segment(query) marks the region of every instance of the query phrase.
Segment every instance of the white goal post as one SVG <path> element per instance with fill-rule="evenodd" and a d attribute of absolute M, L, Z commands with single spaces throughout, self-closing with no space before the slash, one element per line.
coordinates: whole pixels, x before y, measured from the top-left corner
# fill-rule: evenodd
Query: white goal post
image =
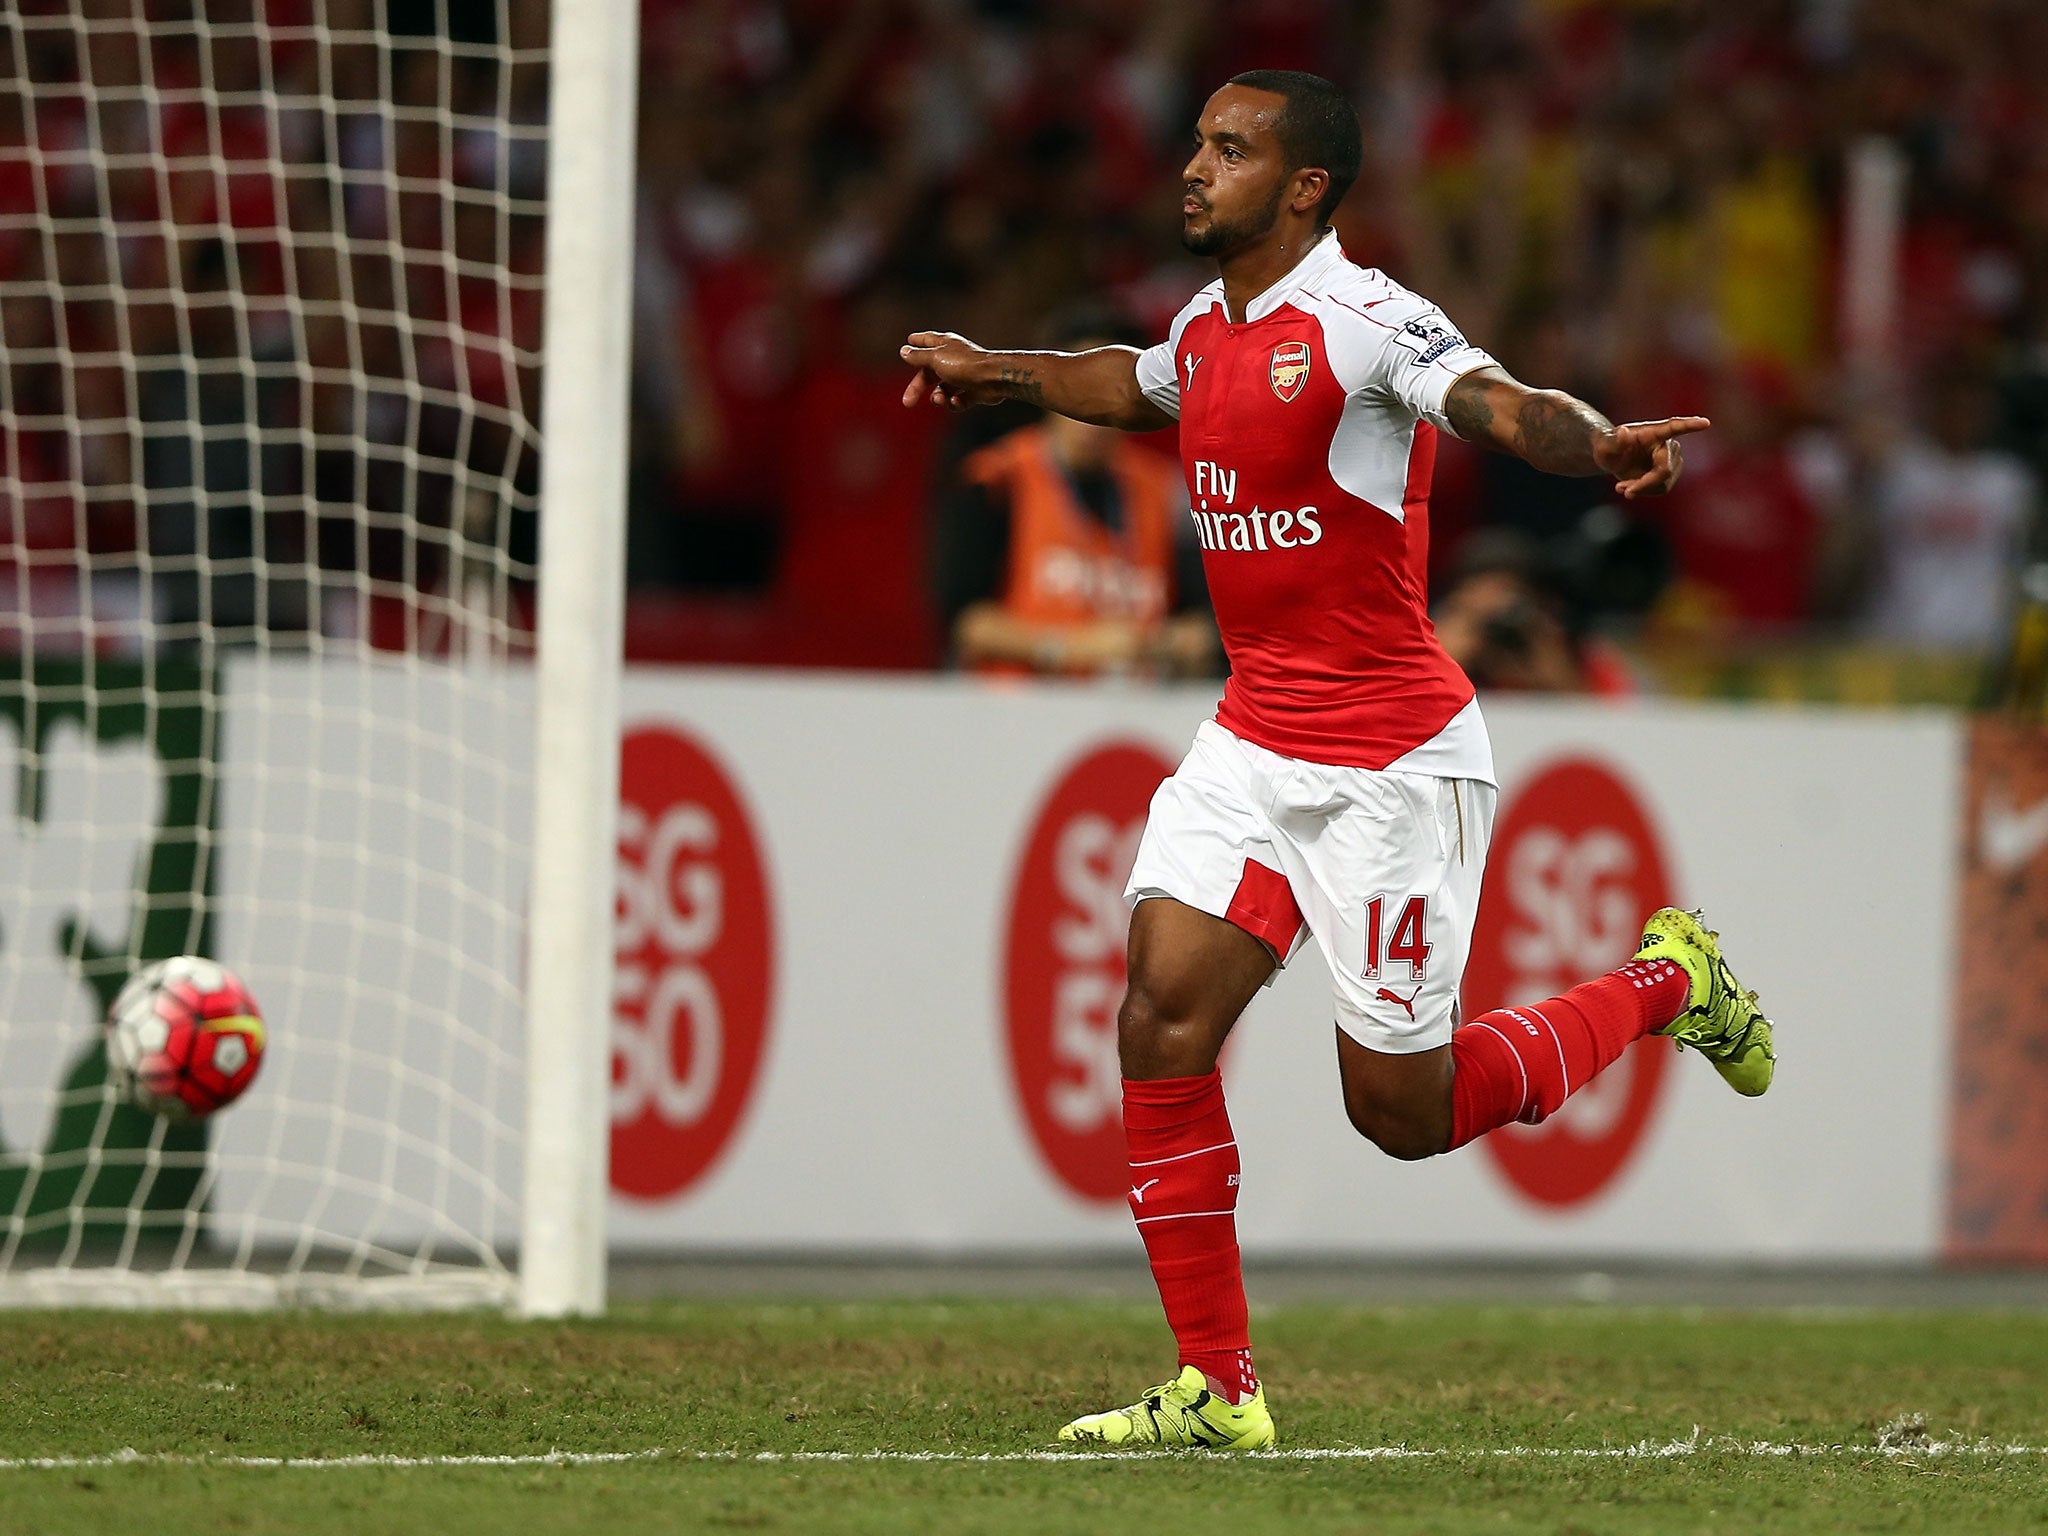
<path fill-rule="evenodd" d="M 548 272 L 570 277 L 548 284 L 545 329 L 550 360 L 544 392 L 542 506 L 558 513 L 543 520 L 534 868 L 573 870 L 575 878 L 534 881 L 521 1307 L 531 1316 L 598 1312 L 604 1301 L 615 850 L 620 782 L 619 694 L 622 645 L 638 0 L 555 0 Z"/>
<path fill-rule="evenodd" d="M 23 0 L 0 13 L 0 1305 L 499 1305 L 546 1317 L 603 1308 L 637 45 L 637 0 Z M 122 1104 L 105 1081 L 97 1024 L 122 979 L 154 958 L 209 953 L 247 981 L 269 1024 L 265 1064 L 246 1097 L 201 1124 L 174 1124 Z"/>

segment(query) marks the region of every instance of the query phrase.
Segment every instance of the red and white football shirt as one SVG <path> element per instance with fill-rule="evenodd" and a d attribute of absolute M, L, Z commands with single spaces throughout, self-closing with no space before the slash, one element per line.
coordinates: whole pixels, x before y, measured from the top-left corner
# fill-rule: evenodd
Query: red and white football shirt
<path fill-rule="evenodd" d="M 1493 781 L 1491 752 L 1471 683 L 1439 645 L 1427 613 L 1427 496 L 1445 396 L 1457 377 L 1494 360 L 1462 337 L 1438 308 L 1379 273 L 1350 264 L 1332 231 L 1287 276 L 1250 303 L 1241 322 L 1229 320 L 1220 279 L 1201 291 L 1174 320 L 1167 341 L 1140 354 L 1136 374 L 1146 397 L 1179 420 L 1183 464 L 1216 620 L 1232 668 L 1216 720 L 1244 740 L 1289 757 L 1329 765 Z"/>

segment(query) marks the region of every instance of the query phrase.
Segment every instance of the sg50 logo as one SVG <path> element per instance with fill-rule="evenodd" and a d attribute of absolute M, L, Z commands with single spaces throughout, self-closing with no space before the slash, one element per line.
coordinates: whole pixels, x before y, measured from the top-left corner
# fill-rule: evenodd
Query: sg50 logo
<path fill-rule="evenodd" d="M 1671 884 L 1657 830 L 1632 789 L 1608 767 L 1586 758 L 1555 761 L 1523 785 L 1499 817 L 1488 858 L 1477 927 L 1463 987 L 1463 1016 L 1543 999 L 1628 962 L 1638 945 L 1642 918 L 1670 901 Z M 1503 1176 L 1525 1199 L 1552 1208 L 1575 1206 L 1610 1187 L 1639 1147 L 1660 1101 L 1672 1050 L 1668 1040 L 1643 1038 L 1539 1126 L 1507 1125 L 1483 1138 L 1485 1149 Z"/>
<path fill-rule="evenodd" d="M 1493 835 L 1473 952 L 1464 975 L 1464 1016 L 1543 999 L 1629 962 L 1648 914 L 1671 903 L 1671 882 L 1657 828 L 1630 787 L 1604 763 L 1565 757 L 1530 779 L 1502 813 Z M 1484 1142 L 1508 1185 L 1539 1206 L 1575 1206 L 1612 1186 L 1644 1140 L 1661 1098 L 1672 1051 L 1668 1040 L 1643 1037 L 1539 1126 L 1502 1126 Z"/>
<path fill-rule="evenodd" d="M 1122 897 L 1153 793 L 1173 766 L 1149 746 L 1118 742 L 1089 751 L 1061 775 L 1040 807 L 1027 839 L 1014 884 L 1005 959 L 1006 1034 L 1014 1084 L 1033 1141 L 1052 1172 L 1069 1192 L 1091 1202 L 1121 1201 L 1127 1190 L 1116 1019 L 1125 984 L 1129 912 Z"/>
<path fill-rule="evenodd" d="M 767 879 L 752 823 L 728 776 L 697 743 L 669 728 L 645 726 L 624 737 L 615 918 L 611 1183 L 621 1193 L 652 1201 L 672 1197 L 699 1180 L 728 1144 L 751 1096 L 765 1049 L 774 956 Z"/>

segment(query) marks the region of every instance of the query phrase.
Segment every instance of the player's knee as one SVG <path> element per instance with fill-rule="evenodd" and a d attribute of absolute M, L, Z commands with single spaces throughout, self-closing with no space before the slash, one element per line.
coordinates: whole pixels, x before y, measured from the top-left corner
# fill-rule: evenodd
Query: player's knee
<path fill-rule="evenodd" d="M 1450 1126 L 1439 1115 L 1420 1113 L 1412 1106 L 1393 1104 L 1365 1094 L 1347 1093 L 1346 1106 L 1349 1119 L 1358 1133 L 1392 1158 L 1405 1161 L 1422 1160 L 1448 1150 L 1451 1134 Z"/>
<path fill-rule="evenodd" d="M 1157 992 L 1137 977 L 1132 977 L 1118 1014 L 1118 1046 L 1120 1066 L 1125 1078 L 1141 1078 L 1172 1074 L 1162 1069 L 1173 1055 L 1174 1023 Z"/>
<path fill-rule="evenodd" d="M 1126 1078 L 1147 1079 L 1200 1075 L 1214 1065 L 1210 1031 L 1199 1026 L 1168 988 L 1163 988 L 1138 975 L 1131 976 L 1118 1016 L 1119 1067 Z"/>
<path fill-rule="evenodd" d="M 1127 989 L 1117 1015 L 1119 1057 L 1126 1076 L 1130 1075 L 1132 1054 L 1149 1046 L 1161 1023 L 1155 998 L 1133 978 Z"/>

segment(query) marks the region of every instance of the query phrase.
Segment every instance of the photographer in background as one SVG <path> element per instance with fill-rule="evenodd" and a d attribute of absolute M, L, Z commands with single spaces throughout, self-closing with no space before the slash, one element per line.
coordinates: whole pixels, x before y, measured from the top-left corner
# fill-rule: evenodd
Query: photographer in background
<path fill-rule="evenodd" d="M 1573 581 L 1557 561 L 1545 559 L 1532 539 L 1506 529 L 1475 535 L 1434 608 L 1433 619 L 1440 642 L 1480 690 L 1588 694 L 1617 697 L 1633 694 L 1637 688 L 1621 658 L 1587 630 L 1587 615 Z"/>

